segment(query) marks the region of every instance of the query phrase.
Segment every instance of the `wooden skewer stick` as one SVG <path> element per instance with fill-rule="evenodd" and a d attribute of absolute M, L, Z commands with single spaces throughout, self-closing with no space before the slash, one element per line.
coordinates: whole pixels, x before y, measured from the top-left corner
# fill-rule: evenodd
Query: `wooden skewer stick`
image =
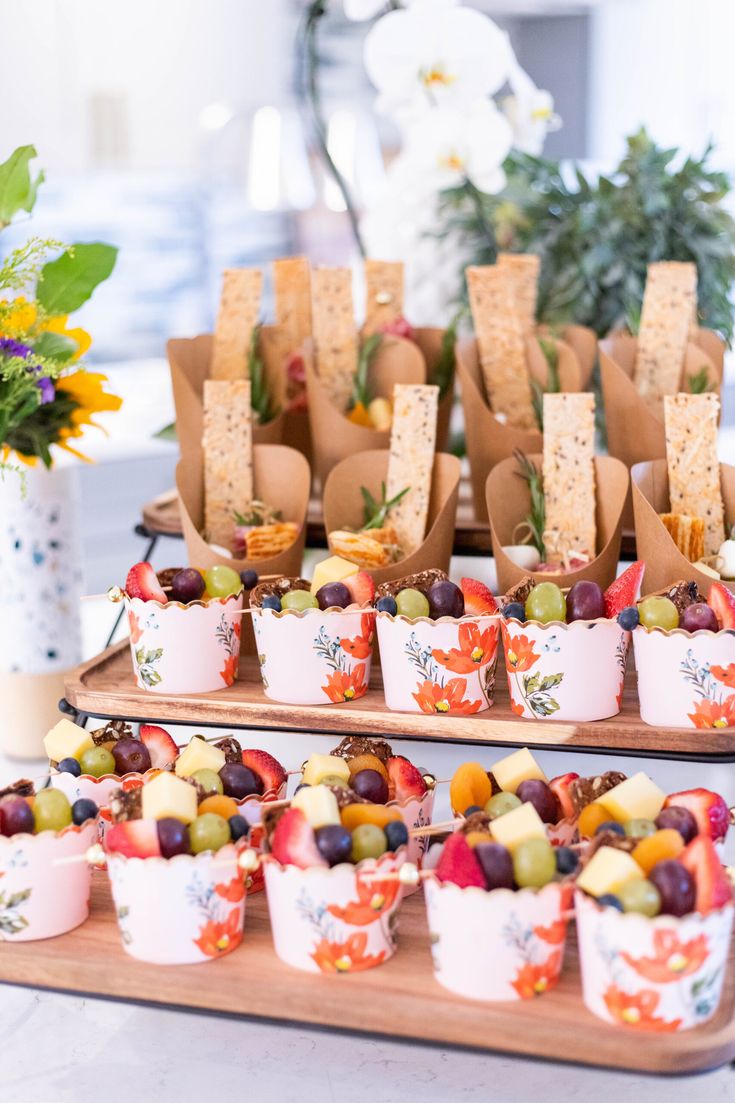
<path fill-rule="evenodd" d="M 466 821 L 462 818 L 455 820 L 414 828 L 409 831 L 410 837 L 425 837 L 450 832 L 461 826 Z"/>

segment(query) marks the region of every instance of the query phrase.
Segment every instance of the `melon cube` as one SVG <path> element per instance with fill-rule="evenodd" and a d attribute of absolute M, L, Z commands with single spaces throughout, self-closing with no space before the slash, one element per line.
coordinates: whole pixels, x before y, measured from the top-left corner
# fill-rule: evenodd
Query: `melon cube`
<path fill-rule="evenodd" d="M 164 771 L 144 784 L 142 792 L 142 815 L 144 819 L 149 818 L 158 819 L 173 817 L 187 824 L 193 821 L 197 815 L 197 791 L 194 785 L 168 771 Z"/>
<path fill-rule="evenodd" d="M 67 718 L 63 718 L 47 733 L 43 741 L 45 751 L 50 761 L 57 762 L 69 757 L 79 760 L 84 752 L 94 746 L 94 742 L 90 733 Z"/>
<path fill-rule="evenodd" d="M 632 880 L 644 878 L 644 872 L 635 860 L 626 851 L 603 845 L 593 856 L 577 879 L 577 884 L 580 889 L 596 897 L 602 896 L 609 893 L 614 895 L 618 893 L 622 886 Z"/>
<path fill-rule="evenodd" d="M 642 819 L 655 820 L 664 805 L 665 795 L 657 785 L 643 772 L 639 772 L 616 786 L 597 799 L 616 821 L 623 823 L 632 819 Z"/>
<path fill-rule="evenodd" d="M 346 578 L 357 573 L 360 568 L 355 564 L 339 556 L 331 556 L 316 565 L 311 586 L 311 593 L 315 595 L 320 588 L 327 583 L 342 581 Z"/>
<path fill-rule="evenodd" d="M 303 787 L 294 796 L 291 802 L 291 807 L 300 809 L 313 829 L 332 824 L 340 824 L 340 813 L 335 795 L 328 787 L 320 785 Z"/>
<path fill-rule="evenodd" d="M 339 756 L 313 753 L 306 762 L 303 773 L 303 782 L 307 785 L 312 786 L 317 785 L 324 777 L 336 776 L 349 783 L 350 773 L 347 761 Z"/>
<path fill-rule="evenodd" d="M 188 777 L 194 774 L 198 769 L 209 769 L 218 774 L 226 762 L 225 753 L 213 744 L 208 743 L 201 738 L 195 736 L 177 758 L 175 765 L 175 773 L 181 777 Z"/>
<path fill-rule="evenodd" d="M 538 780 L 547 781 L 546 776 L 528 749 L 523 748 L 505 757 L 492 767 L 491 772 L 500 787 L 503 791 L 515 794 L 519 785 L 526 780 Z"/>
<path fill-rule="evenodd" d="M 493 839 L 504 846 L 512 852 L 523 842 L 528 839 L 537 837 L 547 839 L 547 834 L 545 826 L 533 805 L 527 802 L 521 805 L 491 821 L 490 828 Z"/>

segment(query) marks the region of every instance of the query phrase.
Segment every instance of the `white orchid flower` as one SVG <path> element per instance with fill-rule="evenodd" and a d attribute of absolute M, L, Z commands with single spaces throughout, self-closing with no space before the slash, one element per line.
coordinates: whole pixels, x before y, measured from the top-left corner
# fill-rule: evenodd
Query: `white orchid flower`
<path fill-rule="evenodd" d="M 405 148 L 399 156 L 408 174 L 413 174 L 426 191 L 439 191 L 459 184 L 467 178 L 481 191 L 495 193 L 503 188 L 505 180 L 502 164 L 511 148 L 513 136 L 511 126 L 492 100 L 479 100 L 468 109 L 461 112 L 448 108 L 434 108 L 413 124 L 406 136 Z"/>
<path fill-rule="evenodd" d="M 563 120 L 554 112 L 554 102 L 550 92 L 538 88 L 530 77 L 513 58 L 508 78 L 513 95 L 504 98 L 501 105 L 504 114 L 513 130 L 513 146 L 520 151 L 535 156 L 541 154 L 547 134 L 560 128 Z"/>
<path fill-rule="evenodd" d="M 363 21 L 371 19 L 381 13 L 386 8 L 386 0 L 343 0 L 344 11 L 347 18 L 353 21 Z"/>

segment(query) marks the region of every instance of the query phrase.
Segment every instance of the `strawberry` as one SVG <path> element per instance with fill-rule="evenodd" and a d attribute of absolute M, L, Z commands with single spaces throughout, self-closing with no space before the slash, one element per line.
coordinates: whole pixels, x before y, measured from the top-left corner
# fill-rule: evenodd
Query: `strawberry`
<path fill-rule="evenodd" d="M 284 865 L 293 865 L 303 869 L 316 866 L 321 867 L 327 866 L 317 847 L 313 830 L 302 811 L 297 808 L 289 808 L 279 819 L 270 842 L 270 850 L 275 859 Z"/>
<path fill-rule="evenodd" d="M 729 810 L 725 801 L 720 795 L 706 789 L 699 788 L 669 795 L 665 800 L 664 807 L 678 806 L 688 809 L 695 818 L 700 833 L 715 841 L 724 839 L 727 833 L 729 825 Z"/>
<path fill-rule="evenodd" d="M 435 871 L 437 878 L 441 881 L 449 881 L 463 888 L 473 886 L 486 889 L 486 880 L 478 860 L 463 834 L 459 833 L 454 833 L 446 840 Z"/>
<path fill-rule="evenodd" d="M 636 604 L 640 596 L 645 567 L 645 561 L 636 561 L 629 566 L 618 578 L 613 581 L 604 593 L 605 615 L 610 619 L 614 618 L 624 609 Z"/>
<path fill-rule="evenodd" d="M 129 820 L 113 825 L 107 829 L 104 839 L 105 850 L 109 853 L 118 853 L 130 858 L 135 857 L 139 858 L 158 857 L 161 853 L 156 820 L 151 818 Z"/>
<path fill-rule="evenodd" d="M 679 860 L 694 878 L 696 887 L 696 910 L 703 915 L 722 907 L 733 899 L 732 889 L 712 839 L 700 834 L 691 841 L 680 855 Z"/>
<path fill-rule="evenodd" d="M 153 567 L 147 562 L 141 562 L 130 568 L 126 579 L 125 590 L 129 598 L 157 601 L 163 604 L 167 603 L 167 597 L 160 585 Z"/>
<path fill-rule="evenodd" d="M 391 756 L 386 763 L 388 773 L 391 798 L 402 802 L 411 798 L 419 798 L 423 796 L 427 787 L 422 774 L 409 760 L 402 756 Z"/>
<path fill-rule="evenodd" d="M 465 613 L 476 615 L 486 614 L 496 612 L 498 608 L 497 602 L 489 589 L 481 581 L 471 578 L 462 578 L 460 585 L 465 601 Z"/>
<path fill-rule="evenodd" d="M 349 591 L 354 602 L 361 605 L 371 604 L 375 595 L 375 584 L 371 575 L 365 571 L 360 571 L 355 574 L 347 577 L 342 580 Z"/>
<path fill-rule="evenodd" d="M 578 773 L 571 772 L 564 775 L 557 776 L 549 781 L 549 786 L 556 796 L 560 804 L 562 818 L 575 818 L 576 811 L 569 792 L 569 788 L 572 782 L 580 778 Z"/>
<path fill-rule="evenodd" d="M 157 725 L 142 724 L 139 729 L 139 737 L 148 750 L 151 761 L 151 768 L 158 769 L 166 769 L 172 766 L 179 753 L 177 745 L 169 733 Z"/>
<path fill-rule="evenodd" d="M 410 341 L 414 340 L 414 330 L 410 323 L 401 315 L 389 322 L 385 323 L 379 327 L 379 332 L 386 335 L 398 336 Z"/>
<path fill-rule="evenodd" d="M 287 777 L 285 770 L 279 762 L 271 755 L 263 750 L 253 749 L 243 749 L 242 754 L 242 761 L 262 782 L 264 795 L 277 792 Z"/>
<path fill-rule="evenodd" d="M 720 582 L 714 581 L 711 586 L 706 602 L 715 613 L 721 629 L 735 629 L 735 596 L 727 586 Z"/>

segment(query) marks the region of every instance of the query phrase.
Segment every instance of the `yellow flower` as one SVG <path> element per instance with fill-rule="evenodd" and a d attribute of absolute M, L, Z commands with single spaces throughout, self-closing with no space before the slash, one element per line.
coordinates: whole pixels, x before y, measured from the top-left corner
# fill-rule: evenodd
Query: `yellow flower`
<path fill-rule="evenodd" d="M 35 323 L 37 315 L 35 304 L 27 301 L 22 295 L 12 300 L 0 300 L 0 336 L 6 336 L 16 339 L 26 335 Z"/>
<path fill-rule="evenodd" d="M 72 425 L 60 431 L 59 446 L 81 459 L 89 462 L 87 458 L 66 443 L 69 438 L 78 438 L 83 435 L 85 426 L 90 425 L 106 431 L 93 420 L 92 415 L 105 411 L 117 411 L 121 406 L 123 401 L 120 397 L 105 392 L 103 385 L 108 380 L 105 375 L 81 369 L 58 380 L 56 384 L 57 391 L 62 391 L 71 396 L 79 405 L 71 415 Z"/>
<path fill-rule="evenodd" d="M 81 358 L 88 350 L 92 343 L 92 339 L 89 333 L 80 327 L 67 329 L 68 314 L 46 319 L 41 326 L 41 330 L 55 333 L 70 339 L 76 343 L 77 349 L 71 358 L 72 362 Z"/>

